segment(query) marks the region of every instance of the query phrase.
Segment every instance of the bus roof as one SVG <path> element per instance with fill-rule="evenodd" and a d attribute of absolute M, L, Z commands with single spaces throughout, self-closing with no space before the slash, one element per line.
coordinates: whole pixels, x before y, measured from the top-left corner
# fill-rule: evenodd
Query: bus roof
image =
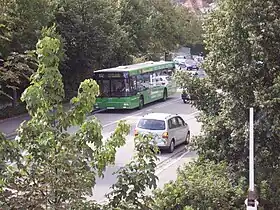
<path fill-rule="evenodd" d="M 99 70 L 98 70 L 93 73 L 97 73 L 116 72 L 129 72 L 130 75 L 135 75 L 143 73 L 150 72 L 167 68 L 173 68 L 175 65 L 176 64 L 172 61 L 159 61 L 155 62 L 153 61 L 149 61 L 147 62 L 141 63 L 124 66 L 120 66 L 112 68 Z"/>

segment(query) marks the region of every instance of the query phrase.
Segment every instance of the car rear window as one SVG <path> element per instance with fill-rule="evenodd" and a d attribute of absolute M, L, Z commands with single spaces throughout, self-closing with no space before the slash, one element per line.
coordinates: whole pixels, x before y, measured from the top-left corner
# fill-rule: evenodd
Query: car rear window
<path fill-rule="evenodd" d="M 142 129 L 155 130 L 165 130 L 165 121 L 152 119 L 141 119 L 138 124 L 138 127 Z"/>

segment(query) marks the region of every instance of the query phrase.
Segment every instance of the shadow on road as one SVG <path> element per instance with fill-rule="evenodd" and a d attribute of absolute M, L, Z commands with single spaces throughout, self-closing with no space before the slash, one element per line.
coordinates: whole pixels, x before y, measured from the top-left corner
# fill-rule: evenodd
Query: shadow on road
<path fill-rule="evenodd" d="M 170 153 L 166 150 L 160 150 L 159 155 L 158 153 L 158 157 L 166 157 L 168 158 L 178 153 L 179 152 L 183 151 L 181 150 L 186 150 L 186 145 L 182 144 L 177 146 L 176 145 L 174 152 L 172 153 Z"/>
<path fill-rule="evenodd" d="M 136 111 L 140 111 L 140 110 L 136 108 L 134 109 L 112 109 L 98 110 L 92 113 L 95 114 L 97 113 L 102 114 L 131 114 Z M 178 98 L 178 95 L 176 95 L 171 97 L 170 97 L 164 102 L 159 101 L 161 100 L 155 101 L 145 105 L 142 110 L 144 111 L 152 106 L 159 104 L 158 105 L 168 102 L 169 102 L 173 100 Z"/>

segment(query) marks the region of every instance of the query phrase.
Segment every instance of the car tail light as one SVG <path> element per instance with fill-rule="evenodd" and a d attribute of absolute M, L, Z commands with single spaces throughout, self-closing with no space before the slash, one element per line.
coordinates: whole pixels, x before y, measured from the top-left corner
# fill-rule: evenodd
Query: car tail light
<path fill-rule="evenodd" d="M 134 132 L 134 136 L 137 136 L 138 134 L 138 132 L 135 128 Z"/>
<path fill-rule="evenodd" d="M 162 139 L 163 138 L 167 139 L 168 137 L 168 132 L 164 132 L 162 135 Z"/>

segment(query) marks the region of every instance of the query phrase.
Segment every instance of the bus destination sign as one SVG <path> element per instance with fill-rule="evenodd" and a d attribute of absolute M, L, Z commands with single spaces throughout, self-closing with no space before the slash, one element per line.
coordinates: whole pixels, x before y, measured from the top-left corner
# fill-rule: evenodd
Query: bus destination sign
<path fill-rule="evenodd" d="M 98 73 L 96 74 L 96 78 L 101 78 L 99 79 L 104 78 L 124 78 L 125 74 L 124 76 L 124 73 L 120 72 L 108 72 L 104 73 Z"/>

